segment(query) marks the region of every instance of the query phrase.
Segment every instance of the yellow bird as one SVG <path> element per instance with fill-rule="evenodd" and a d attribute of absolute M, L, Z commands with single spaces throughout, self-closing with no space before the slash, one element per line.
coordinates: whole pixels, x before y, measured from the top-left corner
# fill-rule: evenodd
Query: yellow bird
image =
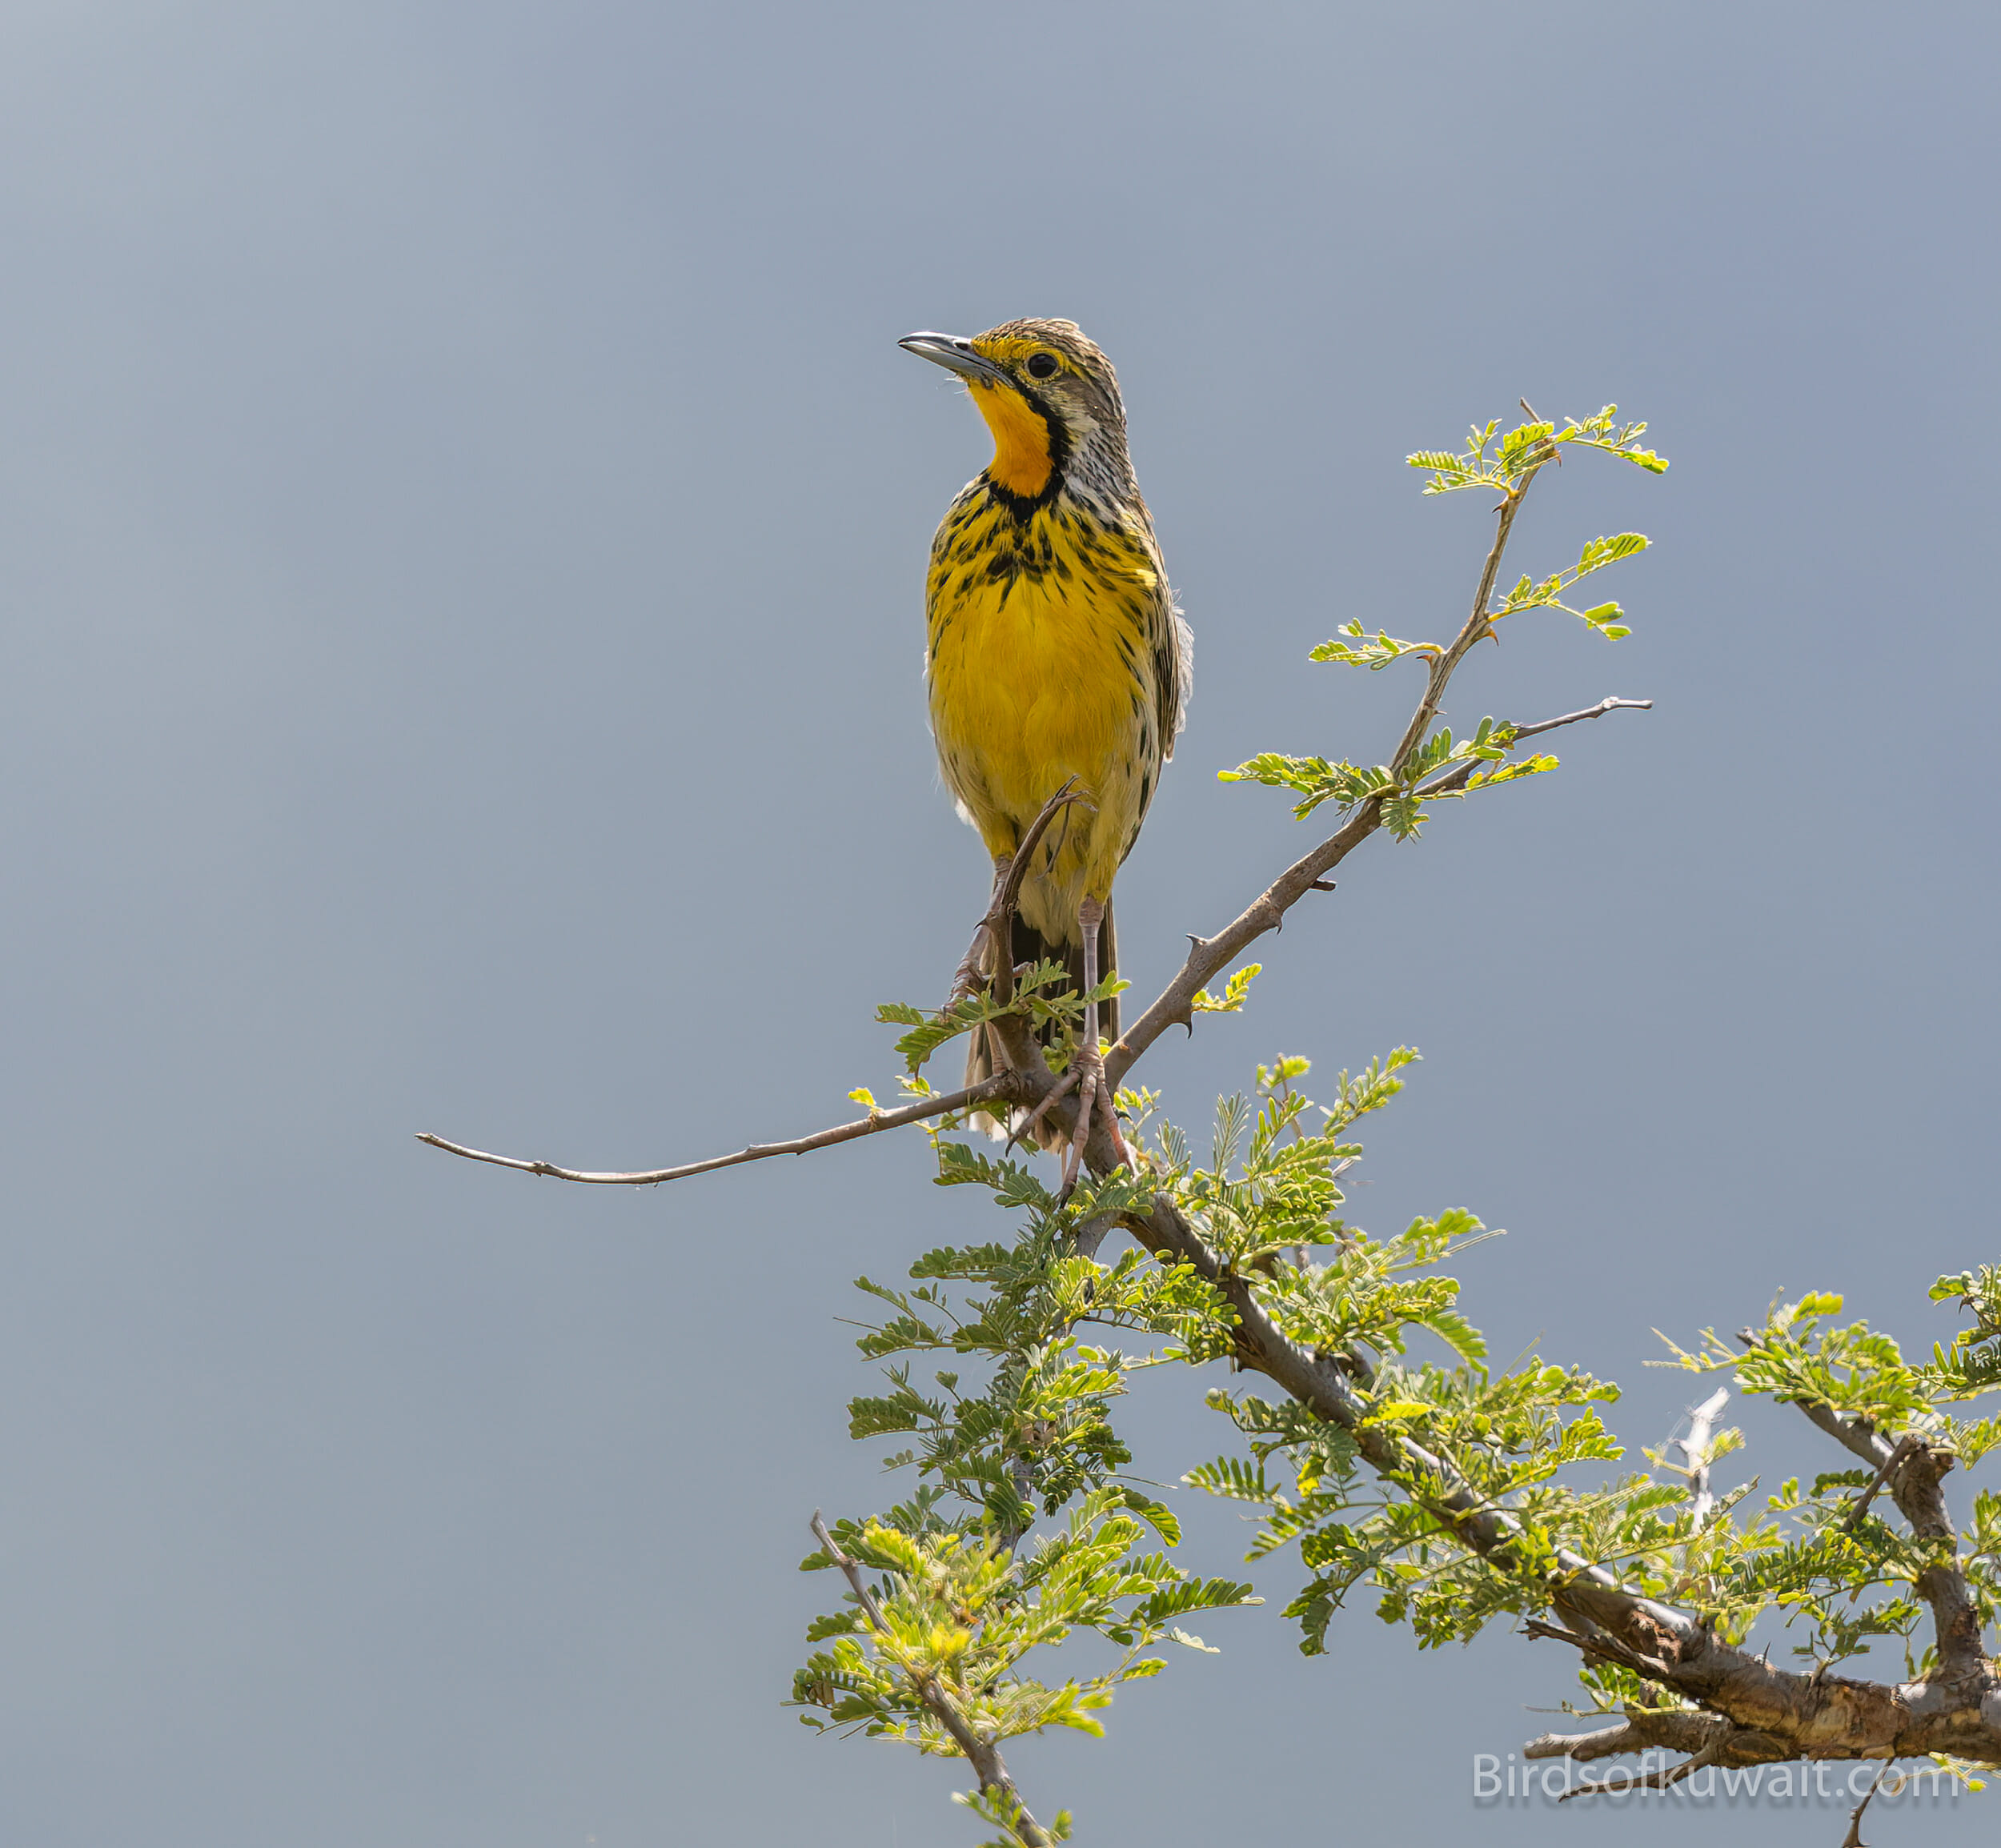
<path fill-rule="evenodd" d="M 993 460 L 952 502 L 932 542 L 928 582 L 926 670 L 931 722 L 944 779 L 1005 878 L 1021 839 L 1050 797 L 1073 779 L 1083 799 L 1053 824 L 1022 883 L 1012 960 L 1061 960 L 1085 994 L 1117 966 L 1110 898 L 1115 874 L 1133 845 L 1182 722 L 1192 675 L 1192 637 L 1173 601 L 1152 523 L 1129 459 L 1125 411 L 1113 364 L 1072 321 L 1024 319 L 970 338 L 920 331 L 900 344 L 962 377 L 995 442 Z M 1065 1180 L 1075 1172 L 1096 1108 L 1123 1153 L 1115 1112 L 1104 1084 L 1097 1008 L 1092 1005 L 1071 1070 L 1079 1092 L 1078 1128 L 1065 1160 Z M 976 1032 L 968 1060 L 968 1084 L 991 1070 L 992 1051 Z M 975 941 L 973 972 L 991 973 L 1001 946 Z M 1110 1037 L 1118 1036 L 1117 1000 L 1105 1003 Z"/>

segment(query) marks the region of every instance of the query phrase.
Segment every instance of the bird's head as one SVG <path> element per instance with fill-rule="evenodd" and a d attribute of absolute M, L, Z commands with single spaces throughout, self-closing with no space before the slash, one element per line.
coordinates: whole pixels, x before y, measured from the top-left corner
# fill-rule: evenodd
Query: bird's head
<path fill-rule="evenodd" d="M 1124 410 L 1114 369 L 1103 352 L 1070 320 L 1031 319 L 1008 322 L 972 338 L 931 332 L 912 333 L 899 342 L 903 347 L 963 377 L 994 439 L 996 452 L 987 477 L 1002 492 L 1019 503 L 1039 503 L 1052 499 L 1068 481 L 1123 497 L 1131 487 Z"/>

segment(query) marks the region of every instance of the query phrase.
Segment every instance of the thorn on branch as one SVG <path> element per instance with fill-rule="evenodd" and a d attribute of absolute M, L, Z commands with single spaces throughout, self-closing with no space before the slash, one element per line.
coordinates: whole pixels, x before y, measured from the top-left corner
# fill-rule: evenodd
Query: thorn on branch
<path fill-rule="evenodd" d="M 1867 1848 L 1861 1838 L 1859 1831 L 1863 1816 L 1882 1783 L 1891 1766 L 1891 1760 L 1886 1758 L 1870 1789 L 1851 1813 L 1848 1830 L 1840 1848 Z"/>

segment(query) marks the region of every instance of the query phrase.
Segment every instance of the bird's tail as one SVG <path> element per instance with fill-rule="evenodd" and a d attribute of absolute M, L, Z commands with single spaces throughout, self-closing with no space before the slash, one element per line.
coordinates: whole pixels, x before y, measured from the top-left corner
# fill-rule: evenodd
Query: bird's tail
<path fill-rule="evenodd" d="M 1013 920 L 1012 960 L 1014 967 L 1033 966 L 1045 960 L 1061 963 L 1066 969 L 1069 989 L 1080 994 L 1084 992 L 1084 957 L 1081 940 L 1052 942 L 1017 915 Z M 984 1081 L 1000 1068 L 996 1048 L 992 1043 L 988 1028 L 975 1028 L 969 1038 L 965 1083 L 969 1087 Z M 1113 906 L 1108 897 L 1098 932 L 1097 960 L 1101 979 L 1117 968 Z M 1101 1037 L 1115 1043 L 1120 1034 L 1120 1012 L 1117 996 L 1099 1004 L 1098 1015 Z M 1006 1137 L 1010 1126 L 981 1112 L 974 1120 L 996 1138 Z M 1037 1129 L 1037 1140 L 1044 1148 L 1057 1148 L 1064 1138 L 1045 1121 Z M 1058 1031 L 1053 1022 L 1039 1030 L 1038 1037 L 1045 1046 L 1055 1042 Z M 1017 1118 L 1027 1115 L 1025 1108 L 1017 1112 Z"/>

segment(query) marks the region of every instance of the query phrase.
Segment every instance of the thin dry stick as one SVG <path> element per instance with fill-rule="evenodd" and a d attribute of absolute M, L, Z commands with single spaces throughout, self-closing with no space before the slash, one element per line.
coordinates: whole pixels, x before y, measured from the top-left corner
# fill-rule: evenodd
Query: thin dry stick
<path fill-rule="evenodd" d="M 1595 719 L 1616 709 L 1651 710 L 1652 700 L 1630 700 L 1610 696 L 1593 706 L 1550 720 L 1511 728 L 1516 739 L 1534 736 L 1577 722 Z"/>
<path fill-rule="evenodd" d="M 944 1727 L 975 1770 L 983 1790 L 1002 1798 L 1011 1810 L 1010 1827 L 1027 1848 L 1053 1848 L 1053 1839 L 1026 1809 L 996 1746 L 972 1728 L 948 1690 L 934 1676 L 912 1677 L 920 1699 Z M 879 1604 L 862 1577 L 858 1564 L 835 1542 L 819 1510 L 816 1510 L 809 1525 L 832 1562 L 842 1571 L 876 1634 L 884 1637 L 888 1632 Z"/>
<path fill-rule="evenodd" d="M 1507 725 L 1514 741 L 1579 722 L 1597 719 L 1612 711 L 1622 709 L 1650 710 L 1654 703 L 1650 700 L 1638 700 L 1609 696 L 1594 706 L 1546 720 L 1524 725 Z M 1429 784 L 1420 786 L 1413 792 L 1420 801 L 1454 793 L 1462 789 L 1482 764 L 1477 760 L 1459 765 Z M 1317 882 L 1311 889 L 1333 889 L 1331 881 L 1323 885 Z"/>
<path fill-rule="evenodd" d="M 951 1001 L 975 995 L 980 984 L 979 959 L 982 938 L 992 946 L 995 966 L 990 984 L 992 997 L 1003 1005 L 1013 999 L 1010 920 L 1018 902 L 1020 891 L 1036 850 L 1055 817 L 1073 804 L 1085 800 L 1073 776 L 1052 796 L 1018 842 L 1005 873 L 996 880 L 988 908 L 977 927 L 972 944 L 955 980 Z"/>
<path fill-rule="evenodd" d="M 1715 1762 L 1728 1735 L 1726 1731 L 1678 1766 L 1616 1784 L 1609 1778 L 1587 1780 L 1563 1792 L 1558 1802 L 1567 1802 L 1574 1798 L 1624 1794 L 1636 1790 L 1666 1790 L 1705 1766 Z"/>
<path fill-rule="evenodd" d="M 1085 800 L 1073 776 L 1051 796 L 1019 842 L 1005 877 L 997 885 L 984 924 L 995 933 L 996 953 L 991 999 L 1004 1006 L 1013 1000 L 1013 972 L 1011 956 L 1011 921 L 1033 855 L 1057 816 Z"/>
<path fill-rule="evenodd" d="M 1909 1453 L 1915 1441 L 1911 1434 L 1902 1437 L 1879 1468 L 1874 1477 L 1863 1490 L 1844 1522 L 1845 1529 L 1852 1532 L 1859 1526 L 1875 1497 L 1895 1469 Z"/>
<path fill-rule="evenodd" d="M 459 1145 L 430 1132 L 419 1132 L 417 1140 L 467 1159 L 571 1182 L 634 1186 L 663 1183 L 771 1157 L 802 1154 L 992 1100 L 1026 1101 L 1017 1079 L 1013 1072 L 1000 1072 L 977 1084 L 952 1093 L 924 1099 L 893 1111 L 872 1112 L 869 1116 L 787 1142 L 755 1144 L 732 1153 L 674 1168 L 640 1172 L 575 1171 L 539 1160 L 511 1157 Z"/>
<path fill-rule="evenodd" d="M 1891 1767 L 1891 1761 L 1886 1759 L 1869 1790 L 1851 1814 L 1848 1830 L 1841 1848 L 1867 1848 L 1859 1834 L 1863 1815 L 1883 1783 L 1885 1776 Z"/>
<path fill-rule="evenodd" d="M 1699 1526 L 1706 1517 L 1713 1504 L 1710 1477 L 1710 1453 L 1714 1423 L 1730 1396 L 1727 1388 L 1718 1388 L 1714 1394 L 1690 1413 L 1690 1428 L 1688 1437 L 1678 1441 L 1686 1461 L 1691 1495 L 1690 1516 L 1692 1526 Z"/>

